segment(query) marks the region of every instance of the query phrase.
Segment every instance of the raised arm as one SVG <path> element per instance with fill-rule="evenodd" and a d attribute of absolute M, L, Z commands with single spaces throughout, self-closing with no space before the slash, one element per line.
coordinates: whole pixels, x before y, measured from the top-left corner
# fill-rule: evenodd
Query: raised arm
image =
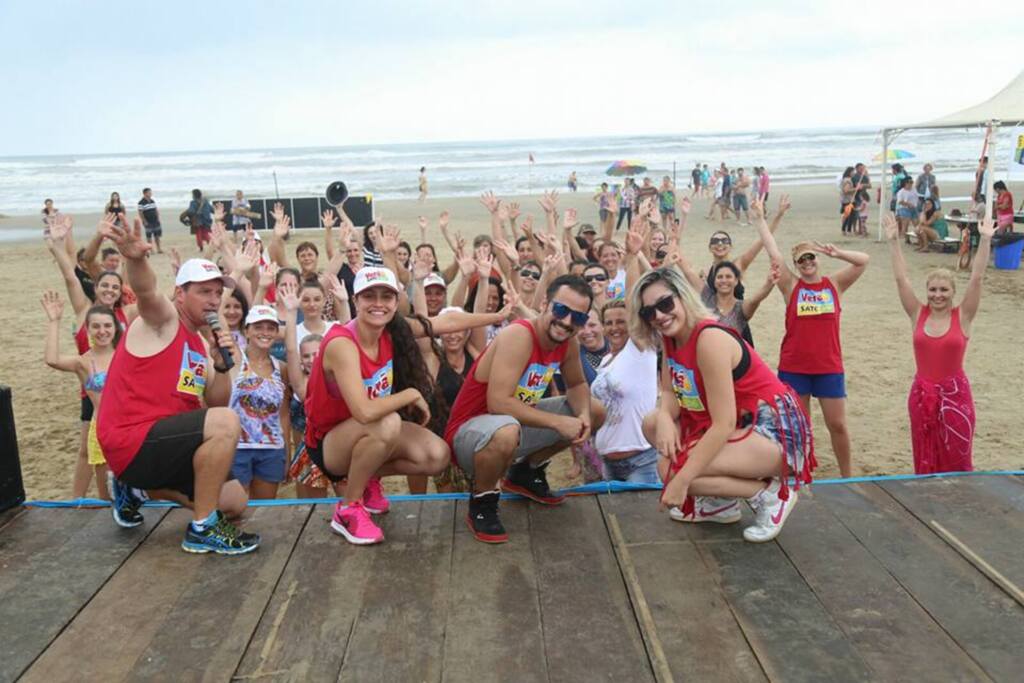
<path fill-rule="evenodd" d="M 118 215 L 113 213 L 106 213 L 97 226 L 96 232 L 87 244 L 83 253 L 82 264 L 84 269 L 93 279 L 98 278 L 102 272 L 102 268 L 100 263 L 98 257 L 104 236 L 102 228 L 106 224 L 116 223 L 118 220 Z"/>
<path fill-rule="evenodd" d="M 328 208 L 322 213 L 321 218 L 322 225 L 324 229 L 324 234 L 325 254 L 329 262 L 335 258 L 336 250 L 334 240 L 333 229 L 336 222 L 336 216 L 333 208 Z"/>
<path fill-rule="evenodd" d="M 288 375 L 291 388 L 300 401 L 304 401 L 306 395 L 307 379 L 302 371 L 299 344 L 297 337 L 297 313 L 298 305 L 297 288 L 293 282 L 285 282 L 277 291 L 277 298 L 281 303 L 285 313 L 285 343 Z"/>
<path fill-rule="evenodd" d="M 907 273 L 906 265 L 899 241 L 898 230 L 898 224 L 892 212 L 886 212 L 883 218 L 883 225 L 889 245 L 893 272 L 902 307 L 911 320 L 912 324 L 916 324 L 917 318 L 923 304 L 917 299 Z"/>
<path fill-rule="evenodd" d="M 763 205 L 759 200 L 755 200 L 750 203 L 749 213 L 762 242 L 772 262 L 780 264 L 778 286 L 785 299 L 789 298 L 797 277 L 789 267 L 770 230 L 764 218 Z M 784 202 L 780 200 L 780 211 Z"/>
<path fill-rule="evenodd" d="M 749 321 L 756 312 L 760 305 L 771 292 L 774 287 L 778 283 L 782 266 L 776 262 L 772 262 L 770 266 L 768 275 L 764 283 L 759 289 L 752 293 L 748 293 L 742 302 L 742 308 L 744 316 Z"/>
<path fill-rule="evenodd" d="M 282 267 L 288 267 L 287 253 L 284 245 L 284 241 L 287 237 L 291 228 L 291 220 L 285 212 L 282 204 L 279 202 L 274 205 L 272 213 L 274 219 L 274 223 L 271 240 L 268 248 L 268 252 L 271 259 Z"/>
<path fill-rule="evenodd" d="M 72 308 L 77 318 L 82 318 L 92 303 L 85 294 L 80 282 L 74 272 L 74 266 L 65 246 L 65 242 L 70 233 L 72 220 L 70 216 L 58 216 L 55 220 L 51 221 L 48 234 L 45 241 L 58 266 L 63 279 Z"/>
<path fill-rule="evenodd" d="M 66 372 L 77 372 L 80 380 L 85 381 L 81 369 L 81 364 L 77 356 L 60 356 L 59 349 L 59 341 L 63 304 L 58 293 L 47 289 L 43 294 L 41 302 L 48 320 L 44 351 L 44 360 L 49 367 Z"/>
<path fill-rule="evenodd" d="M 971 325 L 980 305 L 984 273 L 987 266 L 991 248 L 991 240 L 996 231 L 991 215 L 986 215 L 979 224 L 978 228 L 980 235 L 979 246 L 975 256 L 969 281 L 961 305 L 961 320 L 964 333 L 969 336 Z"/>
<path fill-rule="evenodd" d="M 736 262 L 741 271 L 745 271 L 756 258 L 765 245 L 763 238 L 759 237 L 751 245 L 740 257 Z M 785 214 L 791 206 L 788 194 L 783 194 L 780 198 L 778 209 L 769 227 L 769 233 L 774 235 L 778 228 Z M 759 203 L 762 220 L 764 211 L 763 201 L 758 197 L 755 201 Z"/>
<path fill-rule="evenodd" d="M 126 261 L 126 272 L 128 283 L 136 294 L 138 313 L 146 325 L 159 331 L 177 321 L 177 312 L 171 301 L 157 290 L 157 278 L 148 261 L 147 256 L 152 247 L 143 239 L 141 221 L 136 219 L 132 227 L 120 227 L 111 222 L 102 224 L 102 235 L 113 241 Z"/>
<path fill-rule="evenodd" d="M 850 287 L 865 271 L 870 259 L 870 255 L 859 251 L 838 249 L 832 244 L 825 244 L 814 242 L 815 250 L 822 254 L 844 261 L 850 264 L 836 273 L 833 277 L 840 294 Z"/>

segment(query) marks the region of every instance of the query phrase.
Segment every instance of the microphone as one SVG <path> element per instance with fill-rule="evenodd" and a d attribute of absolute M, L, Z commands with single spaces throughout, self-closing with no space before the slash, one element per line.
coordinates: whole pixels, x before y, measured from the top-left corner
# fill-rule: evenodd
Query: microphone
<path fill-rule="evenodd" d="M 220 320 L 218 314 L 212 311 L 209 311 L 204 314 L 204 318 L 214 334 L 215 343 L 216 341 L 216 336 L 221 330 Z M 218 345 L 217 348 L 220 353 L 223 363 L 224 370 L 230 370 L 234 365 L 233 357 L 230 351 Z"/>

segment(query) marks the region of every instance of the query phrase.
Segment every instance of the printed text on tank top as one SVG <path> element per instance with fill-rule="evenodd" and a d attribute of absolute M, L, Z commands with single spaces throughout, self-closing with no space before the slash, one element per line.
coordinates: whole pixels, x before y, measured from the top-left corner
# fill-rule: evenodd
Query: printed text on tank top
<path fill-rule="evenodd" d="M 393 384 L 393 359 L 389 357 L 385 363 L 368 377 L 362 377 L 362 381 L 367 392 L 367 397 L 372 400 L 377 398 L 391 396 Z M 380 354 L 379 344 L 376 357 L 370 356 L 358 342 L 358 336 L 353 328 L 354 320 L 344 326 L 353 331 L 353 336 L 349 339 L 356 347 L 360 356 L 369 359 L 374 365 L 378 362 Z M 339 399 L 343 398 L 332 373 L 325 373 L 324 379 L 328 394 L 333 398 Z"/>
<path fill-rule="evenodd" d="M 560 359 L 555 358 L 545 361 L 536 353 L 540 343 L 538 335 L 532 324 L 527 324 L 533 339 L 534 351 L 528 364 L 517 383 L 514 396 L 523 403 L 531 406 L 537 404 L 546 392 L 550 383 L 560 367 Z"/>
<path fill-rule="evenodd" d="M 706 412 L 707 408 L 701 398 L 700 391 L 696 379 L 696 368 L 692 369 L 667 354 L 666 358 L 673 390 L 680 407 L 690 412 Z M 741 340 L 737 340 L 741 350 L 741 358 L 732 371 L 732 378 L 734 382 L 744 376 L 750 365 L 750 355 L 749 350 Z M 719 324 L 712 325 L 719 329 L 723 329 Z M 694 333 L 699 332 L 695 328 Z"/>
<path fill-rule="evenodd" d="M 836 313 L 835 301 L 832 292 L 826 289 L 821 290 L 817 290 L 798 285 L 796 297 L 796 312 L 797 316 L 815 316 Z"/>

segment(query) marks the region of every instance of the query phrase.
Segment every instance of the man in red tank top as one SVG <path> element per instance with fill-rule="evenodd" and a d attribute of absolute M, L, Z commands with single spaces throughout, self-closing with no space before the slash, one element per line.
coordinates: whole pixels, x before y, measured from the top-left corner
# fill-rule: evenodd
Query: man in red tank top
<path fill-rule="evenodd" d="M 578 276 L 564 275 L 553 280 L 546 293 L 547 307 L 534 321 L 519 320 L 500 332 L 472 367 L 451 410 L 445 435 L 460 468 L 474 481 L 466 522 L 478 540 L 493 543 L 506 542 L 508 537 L 498 515 L 499 481 L 504 475 L 501 488 L 549 505 L 561 504 L 565 497 L 551 492 L 545 474 L 547 460 L 570 444 L 583 443 L 603 418 L 603 408 L 592 402 L 582 369 L 575 332 L 585 323 L 593 299 L 589 286 Z M 566 396 L 542 398 L 554 374 L 560 370 L 567 387 Z"/>
<path fill-rule="evenodd" d="M 218 311 L 224 288 L 235 286 L 210 260 L 190 259 L 178 271 L 172 300 L 159 291 L 156 275 L 146 259 L 151 247 L 142 236 L 140 219 L 135 221 L 134 228 L 103 224 L 104 235 L 114 241 L 127 263 L 126 274 L 138 298 L 139 317 L 129 326 L 109 368 L 98 420 L 98 437 L 115 478 L 113 514 L 118 525 L 128 527 L 141 525 L 141 498 L 134 489 L 146 490 L 151 497 L 174 501 L 193 510 L 193 520 L 186 529 L 183 550 L 196 553 L 243 554 L 257 549 L 260 536 L 240 532 L 224 517 L 241 515 L 248 501 L 244 490 L 237 481 L 227 481 L 240 433 L 239 418 L 228 406 L 232 384 L 223 354 L 211 361 L 209 347 L 213 343 L 229 354 L 234 344 L 227 328 L 213 334 L 204 317 Z"/>

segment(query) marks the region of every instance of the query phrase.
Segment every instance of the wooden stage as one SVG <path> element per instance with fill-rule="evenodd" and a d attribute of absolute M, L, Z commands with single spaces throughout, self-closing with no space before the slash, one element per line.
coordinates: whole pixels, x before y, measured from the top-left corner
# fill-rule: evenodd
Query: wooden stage
<path fill-rule="evenodd" d="M 178 548 L 188 516 L 183 510 L 146 509 L 146 525 L 133 531 L 116 528 L 107 509 L 23 509 L 0 517 L 0 680 L 45 681 L 195 680 L 404 681 L 685 681 L 878 681 L 1023 680 L 1024 661 L 1024 479 L 992 475 L 923 480 L 816 486 L 802 497 L 778 542 L 755 546 L 741 540 L 741 526 L 683 525 L 657 513 L 655 492 L 576 497 L 554 509 L 508 500 L 501 509 L 512 540 L 502 547 L 475 542 L 464 525 L 465 502 L 434 500 L 396 503 L 382 524 L 388 541 L 379 547 L 352 547 L 329 531 L 330 505 L 255 508 L 247 526 L 263 534 L 264 544 L 254 555 L 232 558 L 187 555 Z"/>

